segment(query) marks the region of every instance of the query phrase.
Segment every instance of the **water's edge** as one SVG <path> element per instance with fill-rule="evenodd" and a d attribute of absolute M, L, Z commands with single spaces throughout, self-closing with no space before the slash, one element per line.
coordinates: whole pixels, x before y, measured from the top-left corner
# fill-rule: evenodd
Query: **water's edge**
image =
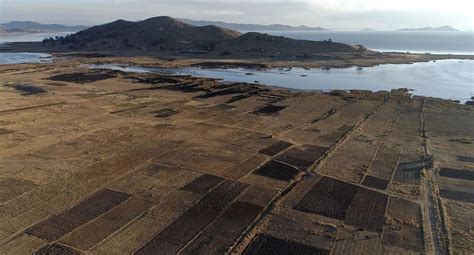
<path fill-rule="evenodd" d="M 203 77 L 219 79 L 225 82 L 235 82 L 258 83 L 278 87 L 307 91 L 353 90 L 357 89 L 375 91 L 391 91 L 392 89 L 405 88 L 411 89 L 414 95 L 440 98 L 464 102 L 469 101 L 474 94 L 474 61 L 466 60 L 443 60 L 434 62 L 424 62 L 412 64 L 388 64 L 363 68 L 358 67 L 326 69 L 322 68 L 305 69 L 301 68 L 283 68 L 264 70 L 258 70 L 241 68 L 227 69 L 215 69 L 192 67 L 186 67 L 173 69 L 157 68 L 111 64 L 103 65 L 89 65 L 94 69 L 106 69 L 127 72 L 151 72 L 176 75 L 191 75 L 197 77 Z"/>

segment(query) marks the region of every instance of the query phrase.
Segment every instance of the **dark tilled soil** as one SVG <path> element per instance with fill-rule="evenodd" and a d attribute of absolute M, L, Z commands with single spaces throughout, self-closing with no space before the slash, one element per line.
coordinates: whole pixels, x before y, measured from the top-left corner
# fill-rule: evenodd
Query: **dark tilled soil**
<path fill-rule="evenodd" d="M 83 83 L 89 83 L 102 80 L 110 79 L 116 77 L 116 76 L 110 73 L 69 73 L 67 74 L 62 74 L 50 77 L 49 79 L 55 81 L 71 82 L 76 83 L 82 84 Z"/>
<path fill-rule="evenodd" d="M 264 154 L 268 156 L 274 156 L 292 145 L 293 144 L 283 141 L 279 141 L 260 151 L 260 153 Z"/>
<path fill-rule="evenodd" d="M 336 219 L 343 220 L 346 218 L 346 212 L 358 190 L 357 186 L 339 181 L 328 177 L 323 177 L 306 195 L 296 208 L 301 211 L 313 213 Z"/>
<path fill-rule="evenodd" d="M 181 188 L 183 190 L 190 191 L 194 192 L 198 194 L 205 194 L 215 187 L 224 180 L 223 179 L 223 178 L 211 175 L 205 174 L 200 176 L 194 180 L 190 183 Z"/>
<path fill-rule="evenodd" d="M 33 95 L 38 94 L 45 93 L 48 91 L 40 87 L 32 85 L 20 84 L 17 85 L 15 85 L 12 87 L 16 90 L 23 92 L 22 95 Z"/>
<path fill-rule="evenodd" d="M 296 176 L 299 172 L 296 168 L 277 161 L 272 160 L 253 172 L 253 174 L 259 175 L 282 181 L 289 181 Z"/>
<path fill-rule="evenodd" d="M 453 178 L 469 180 L 474 180 L 474 171 L 463 170 L 448 168 L 441 168 L 439 175 L 441 176 Z"/>
<path fill-rule="evenodd" d="M 33 253 L 35 255 L 80 255 L 81 253 L 70 248 L 62 245 L 56 244 L 52 244 L 43 247 L 39 250 Z"/>
<path fill-rule="evenodd" d="M 384 190 L 388 187 L 389 183 L 389 181 L 372 176 L 368 175 L 369 176 L 366 176 L 362 184 L 368 187 L 376 188 L 377 189 Z"/>
<path fill-rule="evenodd" d="M 331 252 L 319 248 L 306 245 L 293 241 L 280 239 L 267 235 L 258 235 L 244 253 L 244 254 L 249 255 L 273 255 L 277 254 L 286 255 L 291 255 L 295 254 L 302 255 L 329 255 Z"/>
<path fill-rule="evenodd" d="M 48 241 L 55 241 L 78 227 L 83 225 L 121 203 L 131 196 L 130 195 L 106 189 L 95 194 L 78 205 L 35 225 L 27 230 L 27 233 L 38 237 Z"/>
<path fill-rule="evenodd" d="M 440 189 L 440 196 L 444 198 L 450 199 L 463 202 L 474 203 L 474 194 L 466 192 L 449 190 L 445 189 Z"/>

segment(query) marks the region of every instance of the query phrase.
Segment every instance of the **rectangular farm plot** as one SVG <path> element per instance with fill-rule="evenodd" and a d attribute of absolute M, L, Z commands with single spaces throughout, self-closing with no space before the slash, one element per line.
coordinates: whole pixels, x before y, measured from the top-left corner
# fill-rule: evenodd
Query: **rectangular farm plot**
<path fill-rule="evenodd" d="M 351 131 L 354 127 L 353 125 L 344 125 L 332 131 L 331 132 L 321 136 L 320 137 L 319 139 L 325 142 L 327 143 L 325 144 L 332 146 L 338 143 L 347 133 Z"/>
<path fill-rule="evenodd" d="M 199 201 L 198 201 L 197 205 L 204 207 L 214 208 L 215 209 L 220 210 L 224 209 L 227 205 L 240 195 L 249 185 L 241 183 L 234 181 L 226 180 L 220 185 L 216 188 L 208 193 Z"/>
<path fill-rule="evenodd" d="M 346 212 L 357 191 L 357 186 L 339 181 L 328 177 L 323 177 L 306 195 L 296 208 L 301 211 L 317 214 L 335 219 L 344 220 L 346 216 Z"/>
<path fill-rule="evenodd" d="M 248 185 L 232 181 L 227 180 L 208 193 L 199 201 L 171 224 L 135 253 L 136 254 L 175 254 L 197 235 L 210 223 L 234 200 L 248 187 Z"/>
<path fill-rule="evenodd" d="M 411 250 L 420 251 L 424 251 L 424 238 L 422 222 L 422 212 L 421 207 L 417 203 L 406 200 L 393 197 L 390 197 L 384 224 L 383 241 L 384 244 L 395 246 Z"/>
<path fill-rule="evenodd" d="M 18 179 L 7 178 L 5 179 L 0 179 L 0 203 L 3 203 L 15 198 L 33 189 L 38 186 L 36 184 L 30 181 Z"/>
<path fill-rule="evenodd" d="M 338 235 L 338 239 L 335 243 L 335 246 L 333 250 L 333 254 L 382 254 L 382 246 L 380 236 L 379 234 L 365 231 L 353 230 L 341 228 Z"/>
<path fill-rule="evenodd" d="M 449 168 L 441 168 L 440 172 L 440 176 L 448 177 L 452 178 L 468 180 L 474 180 L 474 171 L 464 170 Z"/>
<path fill-rule="evenodd" d="M 226 254 L 230 246 L 233 246 L 234 240 L 222 237 L 205 230 L 202 232 L 186 246 L 186 247 L 179 251 L 179 254 L 184 255 L 199 255 L 220 254 Z M 164 254 L 163 252 L 158 254 Z"/>
<path fill-rule="evenodd" d="M 51 244 L 53 245 L 48 245 L 43 247 L 37 251 L 32 254 L 37 255 L 51 255 L 55 254 L 66 255 L 80 255 L 81 253 L 70 248 L 62 245 L 56 244 Z"/>
<path fill-rule="evenodd" d="M 421 176 L 421 172 L 423 168 L 423 164 L 421 158 L 416 160 L 410 159 L 402 159 L 400 163 L 398 165 L 395 171 L 395 173 L 393 177 L 393 181 L 400 182 L 400 183 L 409 184 L 419 185 L 420 184 Z"/>
<path fill-rule="evenodd" d="M 260 150 L 260 153 L 269 156 L 274 156 L 292 145 L 293 144 L 283 141 L 279 141 L 264 149 Z"/>
<path fill-rule="evenodd" d="M 345 223 L 372 231 L 379 232 L 383 231 L 383 226 L 385 211 L 388 199 L 388 195 L 362 188 L 355 185 L 343 182 L 327 177 L 323 177 L 306 195 L 296 208 L 301 211 L 313 213 L 340 220 L 344 220 Z"/>
<path fill-rule="evenodd" d="M 145 245 L 138 250 L 135 254 L 141 254 L 145 255 L 152 254 L 175 254 L 192 239 L 220 213 L 217 209 L 207 208 L 195 205 L 187 211 Z"/>
<path fill-rule="evenodd" d="M 375 158 L 372 162 L 370 166 L 369 171 L 370 175 L 386 180 L 390 180 L 397 165 L 400 157 L 400 153 L 398 151 L 382 146 L 379 150 Z"/>
<path fill-rule="evenodd" d="M 459 161 L 466 162 L 474 163 L 474 156 L 458 156 Z"/>
<path fill-rule="evenodd" d="M 374 188 L 382 190 L 384 190 L 388 187 L 389 183 L 389 180 L 381 179 L 373 176 L 367 175 L 364 180 L 362 184 L 365 186 Z"/>
<path fill-rule="evenodd" d="M 385 212 L 387 205 L 388 199 L 388 195 L 376 192 L 361 188 L 359 188 L 357 193 L 353 199 L 347 213 L 345 223 L 366 229 L 370 231 L 379 232 L 383 232 L 383 227 Z"/>
<path fill-rule="evenodd" d="M 263 155 L 261 155 L 257 154 L 244 162 L 233 168 L 228 171 L 225 171 L 223 174 L 225 177 L 236 180 L 241 178 L 250 173 L 255 169 L 257 168 L 267 161 L 267 158 Z"/>
<path fill-rule="evenodd" d="M 289 181 L 296 176 L 299 172 L 296 168 L 280 162 L 272 160 L 268 162 L 252 173 L 254 174 L 282 181 Z"/>
<path fill-rule="evenodd" d="M 286 240 L 263 234 L 261 234 L 256 237 L 245 251 L 244 254 L 247 255 L 271 255 L 275 254 L 286 255 L 294 254 L 321 255 L 329 255 L 331 252 L 317 247 L 310 246 L 294 241 L 290 240 Z"/>
<path fill-rule="evenodd" d="M 288 107 L 289 106 L 284 106 L 269 104 L 271 105 L 267 105 L 253 112 L 254 114 L 265 115 L 278 115 L 278 113 Z"/>
<path fill-rule="evenodd" d="M 55 241 L 68 233 L 92 220 L 97 217 L 123 202 L 130 197 L 130 195 L 106 189 L 98 192 L 79 204 L 57 215 L 51 217 L 44 221 L 37 224 L 26 231 L 27 233 L 38 237 L 48 241 Z"/>
<path fill-rule="evenodd" d="M 196 238 L 180 253 L 185 254 L 224 254 L 253 220 L 254 220 L 263 209 L 263 207 L 244 202 L 236 201 L 220 216 Z"/>
<path fill-rule="evenodd" d="M 301 148 L 293 148 L 285 152 L 276 158 L 280 161 L 296 167 L 303 170 L 310 167 L 319 159 L 325 154 L 328 149 L 329 148 L 312 145 L 306 145 Z"/>
<path fill-rule="evenodd" d="M 223 178 L 207 174 L 205 174 L 198 177 L 194 180 L 180 189 L 184 190 L 189 191 L 199 194 L 204 194 L 208 192 L 215 187 L 221 182 L 223 181 Z"/>
<path fill-rule="evenodd" d="M 133 197 L 129 198 L 129 199 L 112 209 L 90 222 L 74 231 L 65 237 L 61 242 L 70 246 L 83 250 L 87 250 L 93 247 L 106 238 L 149 209 L 152 204 L 145 200 Z"/>
<path fill-rule="evenodd" d="M 209 231 L 220 236 L 228 238 L 237 239 L 243 231 L 259 214 L 263 209 L 263 207 L 240 201 L 236 201 L 218 218 L 216 220 L 209 229 Z"/>
<path fill-rule="evenodd" d="M 474 203 L 474 194 L 472 193 L 467 192 L 450 190 L 446 189 L 441 189 L 439 190 L 441 198 L 442 197 L 448 199 L 459 201 L 461 202 Z"/>

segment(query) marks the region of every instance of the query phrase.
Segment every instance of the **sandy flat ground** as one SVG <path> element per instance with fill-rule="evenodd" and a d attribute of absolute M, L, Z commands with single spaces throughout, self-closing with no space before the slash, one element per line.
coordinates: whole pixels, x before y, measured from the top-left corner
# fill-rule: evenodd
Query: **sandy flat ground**
<path fill-rule="evenodd" d="M 242 254 L 352 254 L 411 253 L 418 254 L 473 253 L 474 155 L 474 108 L 445 101 L 426 98 L 411 98 L 404 94 L 355 92 L 343 94 L 305 93 L 272 88 L 261 85 L 235 84 L 222 85 L 213 79 L 124 73 L 109 71 L 89 70 L 84 64 L 95 60 L 79 58 L 47 64 L 1 65 L 0 73 L 0 254 L 222 254 L 227 253 Z M 163 66 L 170 63 L 149 59 L 124 59 L 136 63 Z M 103 59 L 99 62 L 114 62 L 118 59 Z"/>

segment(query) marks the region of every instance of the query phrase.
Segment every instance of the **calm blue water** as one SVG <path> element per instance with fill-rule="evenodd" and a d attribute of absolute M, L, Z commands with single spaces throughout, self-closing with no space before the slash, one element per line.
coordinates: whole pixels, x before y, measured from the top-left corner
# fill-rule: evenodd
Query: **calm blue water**
<path fill-rule="evenodd" d="M 321 41 L 322 40 L 332 39 L 333 41 L 345 43 L 353 45 L 360 44 L 370 49 L 380 51 L 388 51 L 422 53 L 455 54 L 465 54 L 474 55 L 474 32 L 392 32 L 370 31 L 355 31 L 351 32 L 337 31 L 324 31 L 322 32 L 266 32 L 266 33 L 280 36 L 284 36 L 296 39 L 313 40 Z"/>
<path fill-rule="evenodd" d="M 18 53 L 4 53 L 0 52 L 0 64 L 11 64 L 32 63 L 48 63 L 52 62 L 52 56 L 48 54 L 38 53 L 24 53 L 26 52 Z"/>
<path fill-rule="evenodd" d="M 32 42 L 41 41 L 45 38 L 50 37 L 60 36 L 64 36 L 68 34 L 71 34 L 71 32 L 54 32 L 52 33 L 0 33 L 0 44 L 12 42 Z"/>
<path fill-rule="evenodd" d="M 436 62 L 394 65 L 390 64 L 364 68 L 324 69 L 315 69 L 307 70 L 300 68 L 294 68 L 290 70 L 280 69 L 274 69 L 262 71 L 243 69 L 204 69 L 196 68 L 164 69 L 132 67 L 113 65 L 92 66 L 92 68 L 103 68 L 133 72 L 153 72 L 183 74 L 221 79 L 228 82 L 244 82 L 253 83 L 257 81 L 262 84 L 302 90 L 327 90 L 341 89 L 345 90 L 356 89 L 364 89 L 373 91 L 388 90 L 399 88 L 405 88 L 413 89 L 413 94 L 418 95 L 465 101 L 469 100 L 474 94 L 474 61 L 445 60 Z"/>
<path fill-rule="evenodd" d="M 0 64 L 10 64 L 33 63 L 48 63 L 52 61 L 51 55 L 47 54 L 37 53 L 29 53 L 25 52 L 15 53 L 6 53 L 0 52 Z M 29 42 L 42 41 L 44 38 L 49 37 L 62 36 L 68 34 L 67 32 L 58 32 L 56 33 L 0 33 L 0 44 L 12 42 Z"/>

